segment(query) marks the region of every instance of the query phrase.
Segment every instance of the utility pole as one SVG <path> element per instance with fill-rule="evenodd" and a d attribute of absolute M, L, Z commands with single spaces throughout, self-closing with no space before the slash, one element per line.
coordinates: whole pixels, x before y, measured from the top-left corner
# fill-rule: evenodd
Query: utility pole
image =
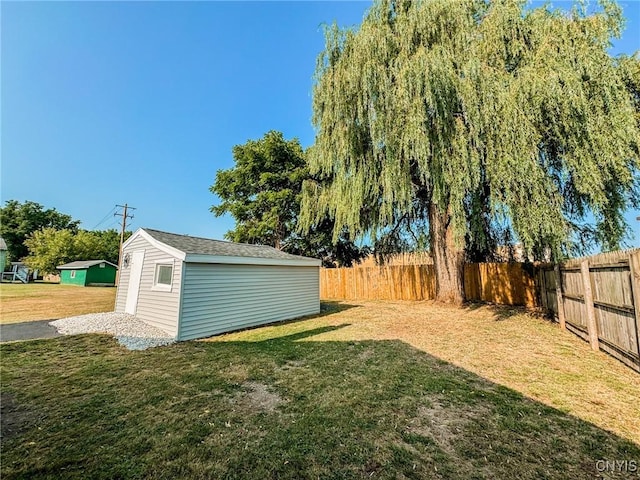
<path fill-rule="evenodd" d="M 113 216 L 122 216 L 121 232 L 120 239 L 119 251 L 118 262 L 118 269 L 116 279 L 116 285 L 120 284 L 119 283 L 120 271 L 122 264 L 122 251 L 124 240 L 124 236 L 126 228 L 127 218 L 133 219 L 135 217 L 127 212 L 129 210 L 134 210 L 137 208 L 131 207 L 130 208 L 126 202 L 124 205 L 117 205 L 115 206 L 123 209 L 122 213 L 115 212 Z"/>

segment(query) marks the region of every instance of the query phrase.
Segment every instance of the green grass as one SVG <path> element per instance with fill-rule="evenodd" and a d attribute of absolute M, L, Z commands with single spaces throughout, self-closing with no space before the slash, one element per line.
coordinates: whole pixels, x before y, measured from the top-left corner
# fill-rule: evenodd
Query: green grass
<path fill-rule="evenodd" d="M 301 341 L 338 333 L 348 325 L 320 326 L 300 322 L 279 326 L 279 336 L 255 341 L 187 342 L 141 352 L 127 352 L 107 336 L 88 335 L 2 345 L 2 478 L 200 478 L 293 479 L 316 478 L 571 479 L 597 478 L 596 460 L 639 460 L 639 446 L 580 419 L 530 399 L 397 340 L 327 341 Z M 606 478 L 628 478 L 623 472 Z"/>

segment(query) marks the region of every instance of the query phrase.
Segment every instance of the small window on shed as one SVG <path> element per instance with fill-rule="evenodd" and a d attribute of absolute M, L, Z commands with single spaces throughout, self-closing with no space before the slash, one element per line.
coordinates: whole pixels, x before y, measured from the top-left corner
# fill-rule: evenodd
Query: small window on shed
<path fill-rule="evenodd" d="M 71 278 L 75 278 L 76 276 L 76 272 L 75 270 L 71 270 L 70 277 Z"/>
<path fill-rule="evenodd" d="M 172 273 L 173 267 L 172 265 L 158 264 L 156 267 L 154 286 L 166 286 L 170 287 L 172 283 Z"/>
<path fill-rule="evenodd" d="M 103 262 L 99 264 L 99 268 L 105 268 L 105 263 Z"/>

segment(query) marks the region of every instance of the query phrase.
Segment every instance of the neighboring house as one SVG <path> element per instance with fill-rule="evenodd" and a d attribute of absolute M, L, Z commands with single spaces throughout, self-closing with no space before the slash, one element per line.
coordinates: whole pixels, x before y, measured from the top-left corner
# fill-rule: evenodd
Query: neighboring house
<path fill-rule="evenodd" d="M 117 266 L 105 260 L 88 260 L 86 261 L 76 261 L 56 267 L 60 272 L 60 283 L 63 284 L 85 286 L 111 286 L 115 285 Z"/>
<path fill-rule="evenodd" d="M 320 309 L 319 292 L 319 274 L 320 260 L 288 254 L 267 246 L 244 244 L 173 234 L 150 229 L 139 229 L 125 242 L 116 301 L 116 311 L 134 314 L 140 319 L 173 335 L 179 340 L 202 338 L 226 332 L 318 313 Z"/>
<path fill-rule="evenodd" d="M 24 263 L 20 262 L 11 262 L 11 271 L 1 272 L 1 277 L 3 281 L 17 282 L 28 283 L 32 278 L 32 273 L 28 267 Z M 37 270 L 35 273 L 37 274 Z"/>
<path fill-rule="evenodd" d="M 2 237 L 0 237 L 0 273 L 4 272 L 6 266 L 7 256 L 7 247 L 6 243 Z"/>

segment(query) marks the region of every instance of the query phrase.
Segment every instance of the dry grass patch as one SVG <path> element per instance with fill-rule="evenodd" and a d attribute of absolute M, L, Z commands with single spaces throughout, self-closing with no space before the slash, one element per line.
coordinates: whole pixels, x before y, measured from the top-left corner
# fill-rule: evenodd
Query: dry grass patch
<path fill-rule="evenodd" d="M 303 340 L 312 341 L 400 340 L 451 364 L 472 372 L 488 380 L 515 390 L 528 397 L 572 415 L 640 444 L 640 418 L 637 407 L 640 396 L 640 375 L 604 353 L 591 351 L 590 346 L 571 333 L 561 331 L 557 325 L 517 308 L 472 305 L 462 309 L 435 305 L 431 302 L 388 301 L 330 302 L 324 307 L 335 311 L 317 318 L 216 337 L 215 341 L 264 340 L 323 326 L 345 326 Z"/>
<path fill-rule="evenodd" d="M 276 393 L 271 392 L 267 386 L 258 382 L 246 382 L 242 384 L 243 391 L 238 393 L 233 399 L 232 403 L 236 404 L 245 409 L 250 409 L 254 411 L 261 412 L 271 413 L 275 412 L 279 405 L 283 403 L 283 399 Z"/>
<path fill-rule="evenodd" d="M 0 284 L 0 324 L 5 324 L 29 321 L 55 319 L 84 314 L 114 311 L 116 288 L 110 287 L 80 287 L 76 286 L 42 283 L 18 284 L 6 284 Z"/>

